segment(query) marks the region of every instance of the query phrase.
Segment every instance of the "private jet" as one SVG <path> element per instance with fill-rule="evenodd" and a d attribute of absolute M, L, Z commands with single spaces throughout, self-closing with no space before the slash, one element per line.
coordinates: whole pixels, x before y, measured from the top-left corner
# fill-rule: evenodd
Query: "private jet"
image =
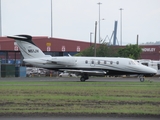
<path fill-rule="evenodd" d="M 129 75 L 137 75 L 140 77 L 140 81 L 143 82 L 145 76 L 154 76 L 157 72 L 155 69 L 145 66 L 132 59 L 128 58 L 112 57 L 84 57 L 66 56 L 57 56 L 53 57 L 49 55 L 45 55 L 33 42 L 32 40 L 32 36 L 28 35 L 17 35 L 13 36 L 6 36 L 15 40 L 24 58 L 23 61 L 28 63 L 34 66 L 63 72 L 73 73 L 80 76 L 80 81 L 84 82 L 85 81 L 91 76 L 110 76 Z"/>

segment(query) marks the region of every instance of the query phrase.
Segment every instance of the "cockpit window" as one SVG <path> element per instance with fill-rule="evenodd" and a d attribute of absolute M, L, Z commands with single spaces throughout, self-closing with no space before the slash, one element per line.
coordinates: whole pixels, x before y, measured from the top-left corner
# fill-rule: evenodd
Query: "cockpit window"
<path fill-rule="evenodd" d="M 141 63 L 144 65 L 148 66 L 148 63 Z"/>
<path fill-rule="evenodd" d="M 136 61 L 134 60 L 130 60 L 132 61 L 129 61 L 129 65 L 135 65 L 140 64 Z"/>

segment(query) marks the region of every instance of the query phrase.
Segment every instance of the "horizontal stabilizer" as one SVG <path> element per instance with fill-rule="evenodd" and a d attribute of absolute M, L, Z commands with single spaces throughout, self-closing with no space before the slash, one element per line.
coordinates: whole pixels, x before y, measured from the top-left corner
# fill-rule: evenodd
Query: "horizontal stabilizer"
<path fill-rule="evenodd" d="M 15 35 L 16 36 L 7 36 L 8 38 L 17 39 L 23 39 L 21 40 L 26 39 L 27 39 L 27 37 Z"/>

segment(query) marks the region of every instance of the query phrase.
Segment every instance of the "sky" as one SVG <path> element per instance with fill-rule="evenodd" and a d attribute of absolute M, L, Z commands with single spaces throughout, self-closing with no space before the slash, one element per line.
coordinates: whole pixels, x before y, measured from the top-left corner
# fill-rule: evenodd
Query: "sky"
<path fill-rule="evenodd" d="M 52 32 L 53 36 L 52 37 L 83 41 L 90 42 L 90 38 L 93 43 L 95 34 L 95 22 L 98 21 L 97 28 L 97 41 L 99 41 L 99 8 L 100 6 L 100 37 L 107 42 L 109 42 L 109 38 L 111 38 L 114 28 L 115 21 L 118 21 L 117 31 L 117 35 L 118 43 L 121 44 L 121 34 L 122 36 L 122 43 L 123 45 L 136 43 L 137 35 L 139 35 L 139 43 L 153 42 L 160 41 L 160 0 L 52 0 Z M 51 0 L 1 0 L 1 18 L 2 36 L 24 34 L 35 36 L 46 36 L 51 37 L 51 4 Z M 98 2 L 103 3 L 99 6 Z M 122 7 L 122 11 L 118 10 Z M 122 16 L 122 21 L 120 20 Z"/>

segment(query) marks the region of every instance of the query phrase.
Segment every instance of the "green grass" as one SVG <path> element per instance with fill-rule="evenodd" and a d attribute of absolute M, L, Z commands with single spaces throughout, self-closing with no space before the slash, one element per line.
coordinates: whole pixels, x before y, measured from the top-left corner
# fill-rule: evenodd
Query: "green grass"
<path fill-rule="evenodd" d="M 113 113 L 118 114 L 126 114 L 149 115 L 147 114 L 154 115 L 160 115 L 160 82 L 153 82 L 151 83 L 148 81 L 142 83 L 140 82 L 81 82 L 60 82 L 46 81 L 48 82 L 42 81 L 24 81 L 26 82 L 20 81 L 0 81 L 0 114 L 4 114 L 17 113 L 21 114 L 44 113 L 60 113 L 91 114 L 109 114 Z"/>

